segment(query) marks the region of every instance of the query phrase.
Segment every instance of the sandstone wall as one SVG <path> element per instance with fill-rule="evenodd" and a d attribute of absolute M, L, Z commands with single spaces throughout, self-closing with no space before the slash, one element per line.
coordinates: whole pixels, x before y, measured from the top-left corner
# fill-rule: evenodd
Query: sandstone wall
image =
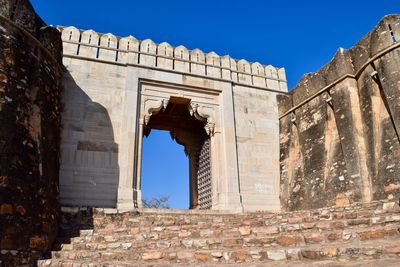
<path fill-rule="evenodd" d="M 115 207 L 117 200 L 117 190 L 119 179 L 119 166 L 118 161 L 119 143 L 121 139 L 120 133 L 123 122 L 123 104 L 126 81 L 126 68 L 107 64 L 101 64 L 91 61 L 77 61 L 64 57 L 64 63 L 69 72 L 64 74 L 64 86 L 63 99 L 65 106 L 62 118 L 63 124 L 61 150 L 60 183 L 60 200 L 63 205 Z M 135 109 L 136 103 L 130 104 Z"/>
<path fill-rule="evenodd" d="M 61 58 L 62 46 L 59 32 L 53 28 L 46 27 L 43 21 L 37 16 L 29 2 L 24 0 L 16 1 L 0 0 L 0 161 L 0 266 L 17 266 L 30 264 L 34 265 L 37 259 L 49 250 L 57 232 L 59 212 L 58 197 L 60 122 L 61 101 L 60 97 L 62 89 L 61 78 Z"/>
<path fill-rule="evenodd" d="M 278 111 L 275 94 L 269 92 L 241 86 L 235 86 L 233 92 L 235 112 L 236 136 L 240 183 L 240 187 L 243 205 L 248 210 L 258 210 L 268 202 L 268 210 L 280 210 L 279 195 L 279 138 Z"/>
<path fill-rule="evenodd" d="M 280 119 L 280 141 L 281 203 L 284 209 L 293 210 L 314 208 L 375 200 L 399 198 L 400 194 L 400 64 L 400 15 L 388 15 L 375 28 L 350 50 L 339 49 L 332 61 L 317 72 L 305 75 L 300 82 L 291 92 L 289 96 L 278 96 Z"/>

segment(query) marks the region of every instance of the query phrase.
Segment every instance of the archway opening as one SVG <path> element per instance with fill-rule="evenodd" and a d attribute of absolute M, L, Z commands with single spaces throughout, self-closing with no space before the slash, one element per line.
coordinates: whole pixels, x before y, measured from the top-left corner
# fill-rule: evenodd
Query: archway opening
<path fill-rule="evenodd" d="M 189 168 L 188 157 L 185 155 L 183 146 L 176 143 L 171 137 L 169 131 L 156 130 L 152 130 L 150 135 L 143 140 L 142 166 L 142 204 L 147 203 L 144 207 L 160 208 L 189 209 L 189 182 L 188 178 Z"/>
<path fill-rule="evenodd" d="M 188 159 L 187 174 L 189 197 L 189 209 L 211 209 L 211 197 L 212 193 L 211 182 L 211 170 L 210 139 L 204 127 L 206 120 L 199 117 L 195 117 L 193 113 L 189 112 L 190 99 L 171 97 L 165 108 L 160 111 L 153 113 L 146 125 L 144 126 L 143 133 L 146 137 L 150 136 L 152 130 L 161 130 L 168 131 L 173 140 L 184 147 L 184 151 Z M 146 177 L 146 172 L 143 168 L 143 174 L 142 183 L 144 186 L 152 186 L 156 188 L 162 186 L 162 182 L 158 185 L 153 183 L 149 185 L 147 180 L 145 183 L 144 179 L 151 179 L 151 177 Z M 168 174 L 173 176 L 180 173 L 185 169 L 180 162 L 177 166 L 176 170 Z M 170 185 L 174 185 L 173 178 L 166 177 L 158 179 L 170 179 Z M 186 206 L 184 202 L 173 206 L 180 208 Z M 153 168 L 160 168 L 160 164 L 154 161 Z M 147 197 L 145 192 L 142 191 L 143 197 Z M 172 193 L 170 198 L 175 199 L 175 197 Z M 161 145 L 159 149 L 163 149 Z M 157 144 L 152 145 L 157 147 Z"/>

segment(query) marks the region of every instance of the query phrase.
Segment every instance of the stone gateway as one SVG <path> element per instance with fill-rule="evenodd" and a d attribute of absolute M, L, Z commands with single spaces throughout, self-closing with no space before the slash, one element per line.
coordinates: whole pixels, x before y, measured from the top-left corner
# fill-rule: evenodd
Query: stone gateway
<path fill-rule="evenodd" d="M 400 251 L 400 137 L 400 15 L 386 15 L 374 29 L 349 50 L 339 49 L 332 61 L 315 73 L 305 75 L 297 86 L 289 92 L 284 69 L 229 57 L 146 40 L 140 41 L 131 36 L 122 37 L 69 27 L 48 27 L 35 12 L 28 0 L 0 0 L 0 266 L 91 266 L 186 266 L 195 265 L 296 266 L 325 265 L 368 266 L 373 265 L 398 266 Z M 142 209 L 142 140 L 154 130 L 166 130 L 177 143 L 183 146 L 189 161 L 190 210 Z"/>
<path fill-rule="evenodd" d="M 228 56 L 221 57 L 212 52 L 206 54 L 198 49 L 190 51 L 183 46 L 173 47 L 166 43 L 156 44 L 150 40 L 139 41 L 132 37 L 117 37 L 111 34 L 100 34 L 91 30 L 79 30 L 73 27 L 59 27 L 63 42 L 63 61 L 65 68 L 63 100 L 66 106 L 62 118 L 63 128 L 61 149 L 60 192 L 61 203 L 65 205 L 107 207 L 116 207 L 120 209 L 141 208 L 141 165 L 143 137 L 149 135 L 152 129 L 168 130 L 176 141 L 184 146 L 190 162 L 190 208 L 238 211 L 279 210 L 279 135 L 278 112 L 276 96 L 287 92 L 287 84 L 284 70 L 242 60 L 237 61 Z"/>

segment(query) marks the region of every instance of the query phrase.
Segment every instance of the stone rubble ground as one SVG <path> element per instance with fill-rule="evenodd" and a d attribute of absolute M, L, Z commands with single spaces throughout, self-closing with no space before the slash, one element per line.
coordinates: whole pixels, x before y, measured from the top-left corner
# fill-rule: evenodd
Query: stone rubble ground
<path fill-rule="evenodd" d="M 291 266 L 372 266 L 378 264 L 382 266 L 400 266 L 400 208 L 396 202 L 374 202 L 366 204 L 355 204 L 345 207 L 333 207 L 307 211 L 272 213 L 260 212 L 235 214 L 200 211 L 181 212 L 167 211 L 162 212 L 148 211 L 122 213 L 98 210 L 93 213 L 93 229 L 81 230 L 79 236 L 71 238 L 69 243 L 60 244 L 60 250 L 52 252 L 52 259 L 39 261 L 39 266 L 82 267 L 107 266 L 113 267 L 122 266 L 152 266 L 156 267 L 169 266 Z"/>

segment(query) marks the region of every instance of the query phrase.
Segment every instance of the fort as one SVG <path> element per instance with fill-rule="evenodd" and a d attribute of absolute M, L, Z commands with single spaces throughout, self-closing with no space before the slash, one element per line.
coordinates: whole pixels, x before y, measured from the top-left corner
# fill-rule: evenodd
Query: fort
<path fill-rule="evenodd" d="M 378 262 L 387 266 L 396 266 L 400 255 L 400 135 L 400 15 L 386 15 L 374 29 L 349 50 L 339 49 L 333 59 L 317 72 L 305 75 L 296 87 L 288 91 L 285 69 L 186 48 L 132 37 L 122 37 L 69 26 L 49 27 L 37 15 L 28 0 L 0 0 L 0 177 L 0 266 L 185 266 L 189 264 L 263 266 L 308 266 L 312 264 L 372 264 Z M 189 161 L 190 210 L 144 209 L 142 205 L 142 140 L 153 130 L 166 130 L 177 143 L 183 146 Z"/>

